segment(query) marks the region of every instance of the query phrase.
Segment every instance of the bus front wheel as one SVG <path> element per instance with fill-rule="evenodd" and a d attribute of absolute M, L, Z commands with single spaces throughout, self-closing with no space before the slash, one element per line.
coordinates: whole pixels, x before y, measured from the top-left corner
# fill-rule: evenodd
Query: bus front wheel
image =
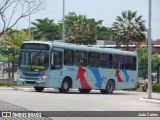
<path fill-rule="evenodd" d="M 44 87 L 34 87 L 34 89 L 38 92 L 42 92 L 44 89 Z"/>
<path fill-rule="evenodd" d="M 79 89 L 80 93 L 89 93 L 91 90 L 92 89 Z"/>

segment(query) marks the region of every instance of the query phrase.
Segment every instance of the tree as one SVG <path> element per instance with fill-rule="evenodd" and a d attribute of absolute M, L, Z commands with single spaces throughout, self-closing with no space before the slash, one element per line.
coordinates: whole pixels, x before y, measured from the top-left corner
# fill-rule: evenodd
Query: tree
<path fill-rule="evenodd" d="M 117 42 L 117 45 L 120 45 L 122 43 L 127 46 L 127 51 L 129 48 L 128 46 L 134 42 L 137 44 L 135 45 L 140 45 L 140 41 L 141 42 L 145 41 L 146 37 L 145 36 L 146 29 L 145 25 L 145 21 L 141 19 L 143 18 L 142 17 L 141 15 L 137 17 L 137 12 L 133 12 L 129 10 L 130 11 L 124 11 L 122 12 L 122 16 L 117 16 L 116 20 L 117 21 L 113 23 L 112 28 L 113 33 L 112 38 L 113 40 Z"/>
<path fill-rule="evenodd" d="M 110 36 L 112 35 L 112 29 L 110 28 L 108 28 L 104 26 L 101 26 L 97 27 L 97 40 L 110 40 Z"/>
<path fill-rule="evenodd" d="M 73 12 L 69 13 L 69 14 L 65 16 L 66 30 L 66 39 L 65 37 L 66 42 L 78 44 L 95 44 L 96 42 L 96 27 L 100 26 L 102 23 L 102 21 L 101 20 L 97 21 L 94 20 L 96 19 L 89 19 L 84 15 L 77 15 Z"/>
<path fill-rule="evenodd" d="M 28 0 L 2 0 L 0 3 L 0 30 L 1 28 L 0 33 L 0 37 L 9 29 L 7 28 L 11 28 L 13 27 L 17 24 L 19 20 L 29 15 L 37 12 L 42 9 L 42 5 L 44 4 L 44 0 L 35 0 L 32 2 L 31 2 Z"/>
<path fill-rule="evenodd" d="M 138 66 L 139 66 L 138 70 L 139 68 L 139 76 L 145 78 L 147 77 L 148 71 L 148 51 L 147 47 L 143 48 L 144 47 L 139 47 L 137 51 L 138 52 L 139 62 L 138 60 L 139 64 Z M 159 63 L 160 65 L 160 55 L 156 54 L 155 53 L 153 46 L 152 48 L 152 58 L 151 56 L 152 62 L 152 71 L 155 72 L 157 71 L 157 67 Z"/>
<path fill-rule="evenodd" d="M 147 48 L 144 48 L 140 47 L 139 49 L 138 47 L 137 53 L 138 51 L 138 55 L 139 61 L 138 59 L 139 65 L 138 63 L 139 77 L 147 78 L 145 77 L 147 77 L 148 69 L 147 71 L 148 65 L 148 61 Z"/>
<path fill-rule="evenodd" d="M 0 48 L 3 53 L 7 53 L 5 52 L 8 51 L 8 48 L 13 48 L 16 53 L 18 53 L 20 49 L 20 47 L 23 42 L 28 40 L 28 37 L 26 33 L 21 31 L 15 30 L 10 29 L 9 31 L 8 29 L 8 32 L 4 34 L 3 39 L 2 41 L 1 39 L 1 43 Z"/>
<path fill-rule="evenodd" d="M 0 41 L 1 42 L 0 45 L 0 53 L 2 53 L 3 57 L 0 57 L 0 60 L 4 62 L 8 63 L 8 68 L 10 68 L 10 63 L 11 61 L 13 66 L 15 60 L 17 59 L 20 48 L 20 47 L 23 42 L 24 41 L 28 40 L 28 37 L 25 32 L 20 31 L 16 30 L 9 29 L 3 36 L 3 40 Z M 8 73 L 8 77 L 10 78 L 10 70 Z"/>
<path fill-rule="evenodd" d="M 54 20 L 51 20 L 47 18 L 43 19 L 37 19 L 36 22 L 32 22 L 33 28 L 32 26 L 31 30 L 33 34 L 33 39 L 36 40 L 48 40 L 46 41 L 51 40 L 57 40 L 61 38 L 61 30 L 60 26 L 54 23 Z"/>

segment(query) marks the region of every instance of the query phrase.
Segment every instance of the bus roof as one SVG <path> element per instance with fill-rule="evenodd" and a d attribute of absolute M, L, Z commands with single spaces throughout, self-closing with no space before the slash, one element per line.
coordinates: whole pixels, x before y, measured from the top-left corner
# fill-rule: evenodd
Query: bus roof
<path fill-rule="evenodd" d="M 53 44 L 53 47 L 58 48 L 72 49 L 75 50 L 89 51 L 96 52 L 106 53 L 117 54 L 128 55 L 133 56 L 137 56 L 137 52 L 126 51 L 118 49 L 112 48 L 104 48 L 94 45 L 78 45 L 70 43 L 66 43 L 54 41 L 55 42 L 51 41 L 44 42 L 40 41 L 26 41 L 22 43 L 36 43 L 45 44 L 49 44 L 51 47 Z"/>
<path fill-rule="evenodd" d="M 53 47 L 59 48 L 63 48 L 76 50 L 80 50 L 84 51 L 82 50 L 87 51 L 98 52 L 105 53 L 118 54 L 127 55 L 136 56 L 137 54 L 136 50 L 135 52 L 127 51 L 122 50 L 113 48 L 105 48 L 99 47 L 95 45 L 79 45 L 68 43 L 57 42 L 53 42 Z"/>
<path fill-rule="evenodd" d="M 52 45 L 53 42 L 51 41 L 43 42 L 45 41 L 25 41 L 22 43 L 34 43 L 47 44 Z"/>

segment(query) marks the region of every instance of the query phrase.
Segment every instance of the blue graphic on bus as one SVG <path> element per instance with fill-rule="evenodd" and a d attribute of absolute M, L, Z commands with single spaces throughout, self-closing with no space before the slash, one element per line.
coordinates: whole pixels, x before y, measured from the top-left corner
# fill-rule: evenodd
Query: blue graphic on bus
<path fill-rule="evenodd" d="M 91 71 L 95 77 L 97 82 L 95 85 L 97 88 L 101 88 L 102 84 L 102 82 L 99 71 L 97 68 L 88 67 L 89 71 L 90 69 Z"/>
<path fill-rule="evenodd" d="M 125 81 L 128 82 L 129 82 L 129 76 L 126 70 L 122 70 L 122 71 L 124 74 L 126 78 Z"/>

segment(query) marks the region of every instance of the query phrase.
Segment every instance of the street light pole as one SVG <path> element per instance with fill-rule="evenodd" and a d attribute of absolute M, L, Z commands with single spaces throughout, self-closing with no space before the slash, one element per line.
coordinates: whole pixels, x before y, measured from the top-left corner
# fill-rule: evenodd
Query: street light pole
<path fill-rule="evenodd" d="M 30 3 L 34 1 L 24 1 L 28 3 L 28 7 L 29 11 L 28 9 L 29 15 L 29 28 L 28 33 L 29 39 L 30 41 L 31 36 L 30 23 L 31 19 L 30 21 L 31 17 L 30 19 Z"/>
<path fill-rule="evenodd" d="M 95 39 L 97 43 L 97 25 L 95 25 Z"/>
<path fill-rule="evenodd" d="M 63 29 L 62 33 L 63 31 L 62 36 L 63 42 L 65 42 L 65 0 L 63 0 Z"/>
<path fill-rule="evenodd" d="M 152 67 L 151 66 L 151 0 L 149 0 L 149 22 L 148 26 L 149 24 L 148 33 L 148 98 L 151 99 L 152 97 L 152 86 L 151 71 Z"/>
<path fill-rule="evenodd" d="M 29 4 L 29 39 L 30 41 L 31 36 L 30 23 L 31 19 L 30 21 L 30 1 L 28 2 Z"/>

